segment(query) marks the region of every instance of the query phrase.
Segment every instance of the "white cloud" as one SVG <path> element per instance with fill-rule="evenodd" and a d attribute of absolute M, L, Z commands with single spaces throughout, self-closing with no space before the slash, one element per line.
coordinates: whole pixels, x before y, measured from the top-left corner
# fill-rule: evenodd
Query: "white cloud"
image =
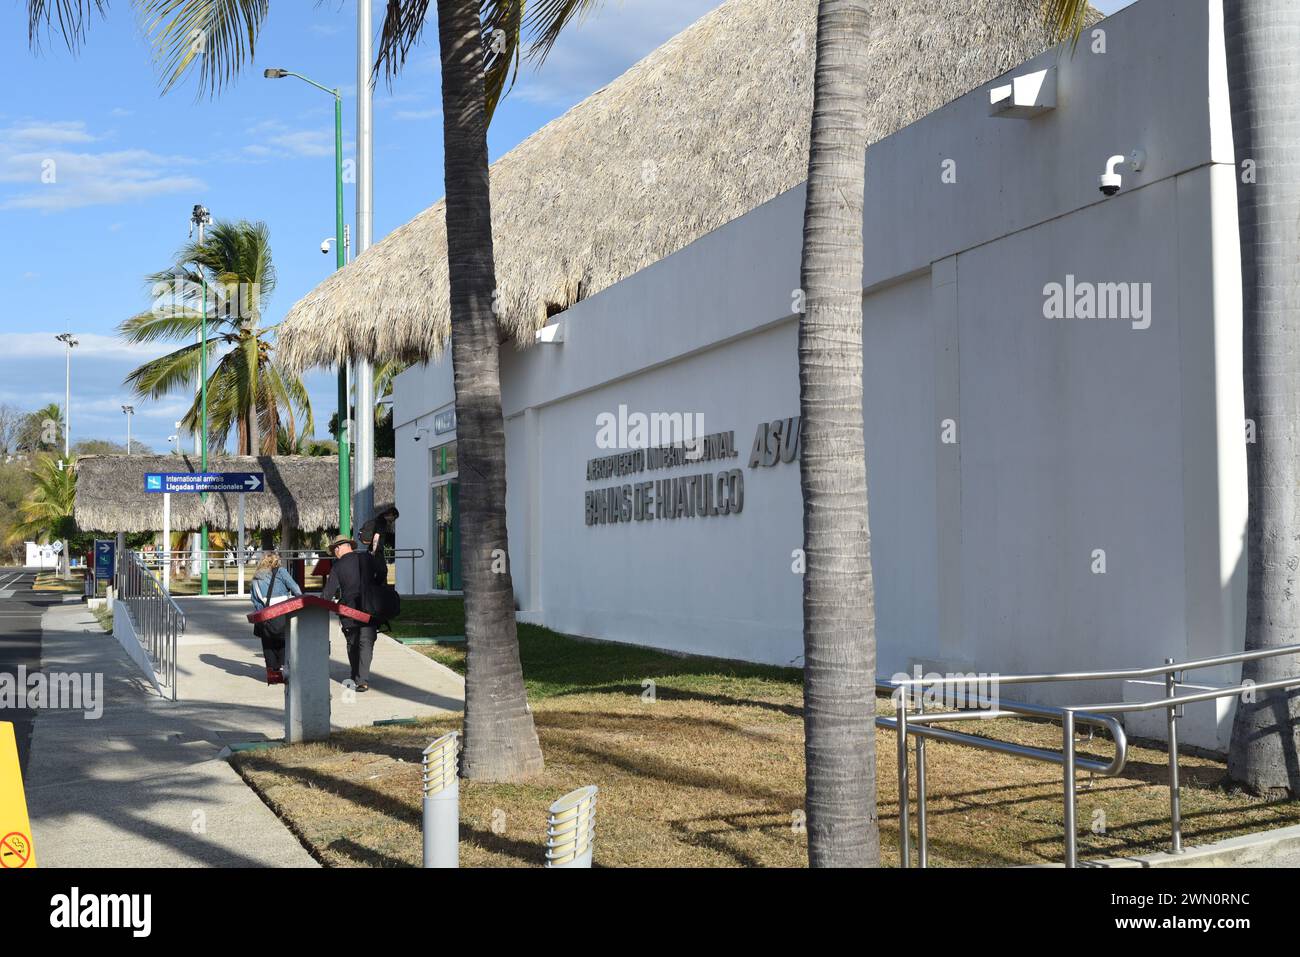
<path fill-rule="evenodd" d="M 264 120 L 246 129 L 245 135 L 251 142 L 244 144 L 243 151 L 246 156 L 255 159 L 266 159 L 286 156 L 309 157 L 333 157 L 335 146 L 332 125 L 306 129 L 294 129 L 277 120 Z M 344 143 L 345 155 L 353 152 L 354 141 L 348 138 Z"/>
<path fill-rule="evenodd" d="M 85 123 L 81 121 L 23 121 L 11 125 L 3 131 L 1 142 L 44 145 L 93 142 L 96 138 L 87 131 Z"/>
<path fill-rule="evenodd" d="M 158 355 L 163 351 L 157 343 L 147 344 L 129 343 L 118 337 L 92 333 L 74 333 L 79 344 L 73 350 L 73 364 L 83 359 L 89 360 L 108 359 L 128 360 L 138 363 Z M 38 333 L 0 333 L 0 354 L 9 359 L 29 359 L 52 358 L 64 359 L 65 345 L 56 339 L 54 332 Z"/>
<path fill-rule="evenodd" d="M 194 162 L 181 156 L 159 154 L 145 149 L 129 149 L 98 152 L 70 149 L 72 145 L 92 143 L 98 140 L 80 121 L 20 121 L 0 130 L 0 184 L 16 184 L 17 188 L 0 195 L 0 209 L 30 209 L 53 212 L 97 205 L 120 205 L 159 195 L 202 188 L 204 182 L 184 170 Z"/>

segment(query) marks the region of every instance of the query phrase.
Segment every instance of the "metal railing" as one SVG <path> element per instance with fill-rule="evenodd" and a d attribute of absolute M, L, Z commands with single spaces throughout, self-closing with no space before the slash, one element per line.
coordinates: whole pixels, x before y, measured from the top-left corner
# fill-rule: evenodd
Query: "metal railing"
<path fill-rule="evenodd" d="M 137 553 L 145 567 L 162 576 L 170 588 L 170 580 L 186 577 L 197 578 L 205 554 L 209 571 L 209 593 L 225 596 L 244 595 L 258 563 L 266 552 L 261 549 L 246 549 L 242 555 L 235 549 L 179 549 L 166 552 L 161 550 Z M 300 559 L 306 561 L 308 574 L 316 561 L 330 558 L 325 549 L 273 549 L 285 564 Z M 396 568 L 397 562 L 407 560 L 411 562 L 411 578 L 414 579 L 414 561 L 424 557 L 424 549 L 417 548 L 385 549 L 390 567 Z"/>
<path fill-rule="evenodd" d="M 892 693 L 896 707 L 895 717 L 876 717 L 876 725 L 897 731 L 900 850 L 900 867 L 910 867 L 909 773 L 908 736 L 916 738 L 917 830 L 918 866 L 928 865 L 928 844 L 925 740 L 932 739 L 1060 765 L 1063 771 L 1064 866 L 1077 867 L 1076 780 L 1080 769 L 1105 778 L 1120 775 L 1128 759 L 1127 737 L 1116 714 L 1166 710 L 1172 853 L 1182 853 L 1182 839 L 1178 752 L 1178 721 L 1186 704 L 1267 691 L 1300 687 L 1300 675 L 1266 682 L 1248 682 L 1181 695 L 1176 693 L 1187 672 L 1300 653 L 1300 644 L 1177 662 L 1168 658 L 1163 665 L 1136 669 L 1015 675 L 939 676 L 877 681 L 877 690 Z M 975 697 L 974 708 L 925 713 L 922 688 L 962 688 L 985 680 L 1001 685 L 1137 679 L 1164 676 L 1166 697 L 1146 702 L 1121 702 L 1053 707 Z M 939 723 L 1024 716 L 1061 722 L 1062 746 L 1059 751 L 934 727 Z M 1114 744 L 1114 757 L 1108 762 L 1076 754 L 1075 733 L 1081 723 L 1109 731 Z"/>
<path fill-rule="evenodd" d="M 117 564 L 114 601 L 122 603 L 130 616 L 140 643 L 147 653 L 160 683 L 169 689 L 171 700 L 177 700 L 177 645 L 185 627 L 185 615 L 167 592 L 157 577 L 141 560 L 139 552 L 129 552 Z"/>

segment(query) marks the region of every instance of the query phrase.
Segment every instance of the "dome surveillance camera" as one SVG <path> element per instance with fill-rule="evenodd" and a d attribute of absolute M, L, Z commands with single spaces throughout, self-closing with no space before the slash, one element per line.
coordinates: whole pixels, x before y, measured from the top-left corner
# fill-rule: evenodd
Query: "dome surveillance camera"
<path fill-rule="evenodd" d="M 329 254 L 329 241 L 327 240 L 321 242 L 320 247 L 322 254 Z"/>
<path fill-rule="evenodd" d="M 1107 162 L 1105 171 L 1099 176 L 1099 189 L 1105 196 L 1110 197 L 1118 193 L 1122 186 L 1122 175 L 1116 171 L 1116 167 L 1125 161 L 1125 156 L 1117 154 L 1110 157 Z"/>
<path fill-rule="evenodd" d="M 428 434 L 428 429 L 424 428 L 416 429 L 413 439 L 417 443 L 422 441 Z"/>

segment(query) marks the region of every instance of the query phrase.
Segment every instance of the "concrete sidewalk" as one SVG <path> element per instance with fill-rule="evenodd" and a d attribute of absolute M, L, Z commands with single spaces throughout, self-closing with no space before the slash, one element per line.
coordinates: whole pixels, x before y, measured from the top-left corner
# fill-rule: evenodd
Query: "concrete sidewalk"
<path fill-rule="evenodd" d="M 87 721 L 80 712 L 41 711 L 36 718 L 25 783 L 40 866 L 109 867 L 136 866 L 316 866 L 302 846 L 221 756 L 229 743 L 282 738 L 283 688 L 266 686 L 259 644 L 246 621 L 247 599 L 182 599 L 187 618 L 186 633 L 178 650 L 178 702 L 161 699 L 111 635 L 104 633 L 88 610 L 78 603 L 52 607 L 43 616 L 42 670 L 104 674 L 103 716 Z M 443 713 L 463 707 L 463 681 L 447 669 L 387 638 L 377 644 L 371 692 L 356 695 L 337 683 L 348 675 L 341 635 L 331 641 L 334 727 L 364 725 L 380 719 Z"/>
<path fill-rule="evenodd" d="M 266 685 L 260 640 L 254 637 L 246 616 L 253 608 L 247 598 L 177 598 L 186 618 L 186 629 L 178 650 L 178 686 L 181 705 L 206 708 L 213 731 L 228 743 L 283 738 L 284 687 Z M 375 646 L 369 692 L 356 693 L 342 684 L 350 675 L 343 637 L 334 619 L 330 638 L 331 724 L 334 729 L 373 724 L 376 720 L 430 716 L 463 710 L 464 682 L 460 676 L 400 643 L 382 636 Z"/>

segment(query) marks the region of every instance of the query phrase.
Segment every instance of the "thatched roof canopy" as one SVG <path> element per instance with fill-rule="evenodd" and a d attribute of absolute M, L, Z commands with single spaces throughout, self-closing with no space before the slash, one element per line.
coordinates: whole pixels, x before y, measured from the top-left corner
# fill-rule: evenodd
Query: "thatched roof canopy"
<path fill-rule="evenodd" d="M 526 346 L 551 314 L 612 285 L 803 182 L 807 177 L 817 0 L 729 0 L 617 78 L 500 158 L 491 168 L 494 240 L 502 331 Z M 438 202 L 323 282 L 293 307 L 279 329 L 280 358 L 293 368 L 336 364 L 342 355 L 425 360 L 440 354 L 449 333 L 449 290 L 444 203 Z M 868 104 L 870 141 L 881 139 L 1046 49 L 1051 43 L 1041 23 L 1040 0 L 875 0 L 870 45 L 873 81 L 862 94 Z"/>
<path fill-rule="evenodd" d="M 233 456 L 209 460 L 209 471 L 265 473 L 266 491 L 245 495 L 245 519 L 247 529 L 278 529 L 284 516 L 297 531 L 314 532 L 338 528 L 337 456 Z M 76 463 L 77 483 L 74 516 L 79 528 L 107 533 L 161 531 L 163 495 L 144 492 L 144 474 L 152 472 L 201 472 L 198 457 L 166 455 L 81 456 Z M 171 528 L 176 531 L 198 530 L 206 517 L 210 529 L 235 530 L 238 524 L 238 493 L 211 493 L 205 505 L 198 494 L 175 494 L 171 496 Z M 375 460 L 375 502 L 392 502 L 394 490 L 393 459 L 383 458 Z"/>

